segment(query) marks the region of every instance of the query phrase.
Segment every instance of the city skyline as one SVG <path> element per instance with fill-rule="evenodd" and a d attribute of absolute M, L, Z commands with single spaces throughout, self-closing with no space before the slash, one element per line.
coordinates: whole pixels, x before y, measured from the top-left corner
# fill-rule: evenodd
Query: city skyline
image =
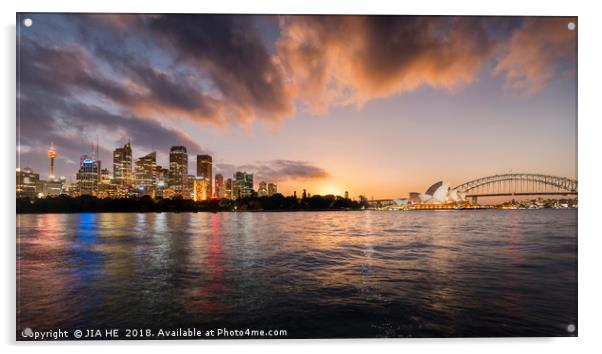
<path fill-rule="evenodd" d="M 115 148 L 131 140 L 134 160 L 156 150 L 156 164 L 167 167 L 170 146 L 181 145 L 188 147 L 188 171 L 196 170 L 196 155 L 213 155 L 213 175 L 232 176 L 237 170 L 255 173 L 255 181 L 277 181 L 279 191 L 286 194 L 305 189 L 316 194 L 362 194 L 382 198 L 405 196 L 410 192 L 420 192 L 442 177 L 456 185 L 474 178 L 512 171 L 533 172 L 576 178 L 576 30 L 570 31 L 566 24 L 576 18 L 518 17 L 482 18 L 478 17 L 228 16 L 57 15 L 29 14 L 35 24 L 30 28 L 20 27 L 18 167 L 30 167 L 45 177 L 49 168 L 47 149 L 52 141 L 56 150 L 55 175 L 74 177 L 81 155 L 88 153 L 90 141 L 99 141 L 99 159 L 108 163 Z M 348 38 L 334 27 L 355 34 L 355 45 L 344 46 Z M 238 66 L 246 60 L 261 76 Z M 139 49 L 148 50 L 148 58 L 133 55 Z M 222 63 L 224 53 L 240 53 Z M 202 42 L 204 34 L 211 34 L 210 43 Z M 208 48 L 205 54 L 196 50 L 196 45 Z M 393 44 L 380 44 L 385 35 Z M 230 39 L 246 39 L 243 45 Z M 164 40 L 173 43 L 163 49 Z M 187 29 L 191 38 L 181 36 Z M 301 47 L 309 42 L 311 51 Z M 414 33 L 410 40 L 403 33 Z"/>

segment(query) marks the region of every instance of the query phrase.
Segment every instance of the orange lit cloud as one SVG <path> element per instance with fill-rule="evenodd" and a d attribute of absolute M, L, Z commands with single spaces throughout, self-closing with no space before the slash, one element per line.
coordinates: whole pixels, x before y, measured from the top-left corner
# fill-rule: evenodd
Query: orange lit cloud
<path fill-rule="evenodd" d="M 577 42 L 577 29 L 568 30 L 568 22 L 573 21 L 576 25 L 576 19 L 566 18 L 526 18 L 519 29 L 513 32 L 509 40 L 501 45 L 501 51 L 500 58 L 495 69 L 496 74 L 505 74 L 507 88 L 527 94 L 537 93 L 547 86 L 549 82 L 556 78 L 566 75 L 574 75 L 574 68 L 576 64 Z"/>
<path fill-rule="evenodd" d="M 485 32 L 482 19 L 471 18 L 370 16 L 293 16 L 281 18 L 281 37 L 278 43 L 278 53 L 286 68 L 301 100 L 305 101 L 311 111 L 323 112 L 333 105 L 363 104 L 370 99 L 389 96 L 396 93 L 411 91 L 423 85 L 452 90 L 477 81 L 476 72 L 493 47 Z"/>

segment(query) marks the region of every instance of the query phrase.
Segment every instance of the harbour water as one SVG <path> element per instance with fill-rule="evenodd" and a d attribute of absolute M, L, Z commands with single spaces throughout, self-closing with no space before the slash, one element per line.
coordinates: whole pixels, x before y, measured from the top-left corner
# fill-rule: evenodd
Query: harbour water
<path fill-rule="evenodd" d="M 526 336 L 564 336 L 577 335 L 577 210 L 566 209 L 531 210 L 419 211 L 401 212 L 353 211 L 337 212 L 154 213 L 46 214 L 17 216 L 17 338 L 25 327 L 35 330 L 116 329 L 174 329 L 181 328 L 286 330 L 286 338 Z"/>

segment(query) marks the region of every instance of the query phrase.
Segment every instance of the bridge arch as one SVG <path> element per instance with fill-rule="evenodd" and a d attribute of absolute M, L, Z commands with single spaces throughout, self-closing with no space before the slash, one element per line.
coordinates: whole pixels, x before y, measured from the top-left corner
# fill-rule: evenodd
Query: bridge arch
<path fill-rule="evenodd" d="M 480 178 L 466 182 L 454 188 L 459 192 L 471 196 L 518 195 L 557 194 L 577 194 L 578 190 L 578 184 L 577 180 L 567 178 L 540 174 L 520 173 L 508 173 Z"/>

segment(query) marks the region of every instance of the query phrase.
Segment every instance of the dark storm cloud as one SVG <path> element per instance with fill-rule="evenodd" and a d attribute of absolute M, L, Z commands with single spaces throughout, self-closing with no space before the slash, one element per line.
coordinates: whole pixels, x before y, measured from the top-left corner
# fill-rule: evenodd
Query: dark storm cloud
<path fill-rule="evenodd" d="M 231 176 L 235 171 L 244 171 L 253 173 L 257 181 L 269 181 L 312 180 L 328 178 L 330 174 L 324 169 L 305 161 L 285 160 L 273 160 L 269 161 L 257 161 L 253 163 L 237 166 L 230 164 L 217 164 L 218 170 L 227 177 Z"/>
<path fill-rule="evenodd" d="M 293 100 L 290 89 L 285 82 L 285 74 L 275 58 L 270 54 L 253 27 L 252 17 L 227 15 L 176 15 L 172 16 L 162 16 L 148 20 L 148 28 L 172 51 L 172 55 L 179 61 L 188 62 L 209 76 L 213 84 L 227 104 L 234 106 L 239 117 L 228 117 L 248 121 L 257 117 L 267 119 L 280 119 L 293 113 Z"/>

